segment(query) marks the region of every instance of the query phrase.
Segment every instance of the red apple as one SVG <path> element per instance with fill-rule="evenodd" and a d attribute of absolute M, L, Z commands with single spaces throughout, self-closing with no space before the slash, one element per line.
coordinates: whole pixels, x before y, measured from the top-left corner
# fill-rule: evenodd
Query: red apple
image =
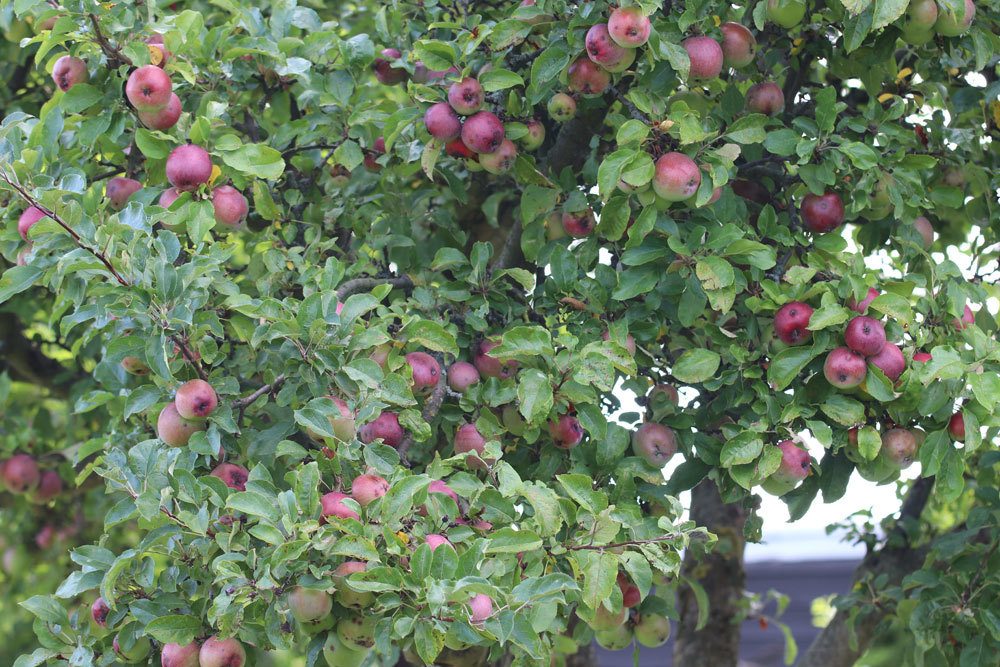
<path fill-rule="evenodd" d="M 166 175 L 169 182 L 180 191 L 193 191 L 210 180 L 212 172 L 212 164 L 211 157 L 205 149 L 193 144 L 186 144 L 177 147 L 169 155 L 166 162 Z"/>
<path fill-rule="evenodd" d="M 752 63 L 756 54 L 756 41 L 750 30 L 740 23 L 726 22 L 721 25 L 722 39 L 721 48 L 723 53 L 725 66 L 738 69 L 746 66 Z"/>
<path fill-rule="evenodd" d="M 883 325 L 879 321 L 867 316 L 856 316 L 847 325 L 844 336 L 845 342 L 849 348 L 867 357 L 877 355 L 886 343 L 886 335 Z"/>
<path fill-rule="evenodd" d="M 214 217 L 217 222 L 228 227 L 237 227 L 241 226 L 249 211 L 248 201 L 242 193 L 231 185 L 223 185 L 214 189 L 212 193 L 212 201 Z"/>
<path fill-rule="evenodd" d="M 697 80 L 705 80 L 718 77 L 722 70 L 724 55 L 720 44 L 711 37 L 700 35 L 685 39 L 682 44 L 688 54 L 690 61 L 689 78 Z"/>
<path fill-rule="evenodd" d="M 180 99 L 175 93 L 171 93 L 168 102 L 164 107 L 151 110 L 140 110 L 136 113 L 139 119 L 147 128 L 158 130 L 167 130 L 174 126 L 177 122 L 182 112 L 182 107 Z"/>
<path fill-rule="evenodd" d="M 168 74 L 162 69 L 154 65 L 145 65 L 134 70 L 128 78 L 125 89 L 127 98 L 138 111 L 153 111 L 163 108 L 169 103 L 172 90 L 172 83 Z"/>
<path fill-rule="evenodd" d="M 685 154 L 677 152 L 668 152 L 657 159 L 652 185 L 655 192 L 660 198 L 670 202 L 682 201 L 690 198 L 695 195 L 700 185 L 702 176 L 701 171 L 693 160 Z"/>
<path fill-rule="evenodd" d="M 809 322 L 814 311 L 808 304 L 796 301 L 785 304 L 777 311 L 774 321 L 775 333 L 781 341 L 788 345 L 798 345 L 810 340 L 811 333 L 808 329 Z"/>
<path fill-rule="evenodd" d="M 843 202 L 838 194 L 831 192 L 827 192 L 822 195 L 807 194 L 803 199 L 800 211 L 804 225 L 810 231 L 817 233 L 826 233 L 834 230 L 842 224 L 845 214 Z"/>
<path fill-rule="evenodd" d="M 90 76 L 85 62 L 79 58 L 71 56 L 62 56 L 56 62 L 53 67 L 52 74 L 53 79 L 59 89 L 66 92 L 76 84 L 86 82 Z"/>
<path fill-rule="evenodd" d="M 842 389 L 856 387 L 864 381 L 867 375 L 867 368 L 865 358 L 860 354 L 846 347 L 838 347 L 829 353 L 824 364 L 824 374 L 827 380 L 834 386 Z"/>

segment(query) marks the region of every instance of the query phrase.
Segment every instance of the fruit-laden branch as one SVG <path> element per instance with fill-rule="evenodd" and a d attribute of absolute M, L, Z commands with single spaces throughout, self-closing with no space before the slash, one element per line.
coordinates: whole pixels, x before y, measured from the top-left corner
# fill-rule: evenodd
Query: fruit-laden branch
<path fill-rule="evenodd" d="M 620 90 L 616 86 L 611 86 L 610 89 L 618 101 L 626 108 L 633 119 L 647 123 L 651 122 L 648 116 L 641 111 L 629 100 L 627 98 L 625 94 L 627 90 Z"/>
<path fill-rule="evenodd" d="M 920 568 L 926 558 L 926 549 L 916 549 L 908 542 L 905 523 L 918 519 L 927 502 L 934 484 L 934 477 L 918 479 L 911 488 L 901 506 L 900 517 L 886 539 L 886 546 L 869 553 L 855 571 L 854 581 L 886 575 L 888 585 L 898 585 L 905 576 Z M 802 656 L 797 667 L 851 667 L 867 649 L 874 637 L 876 628 L 888 613 L 889 609 L 879 608 L 866 616 L 856 618 L 852 621 L 848 610 L 840 610 Z"/>
<path fill-rule="evenodd" d="M 444 373 L 439 373 L 438 382 L 434 389 L 426 401 L 422 414 L 422 418 L 429 423 L 437 415 L 441 408 L 448 389 L 446 378 Z M 407 434 L 400 443 L 397 449 L 402 460 L 406 462 L 406 455 L 413 442 L 412 434 Z"/>
<path fill-rule="evenodd" d="M 192 352 L 185 341 L 175 334 L 168 334 L 169 339 L 172 341 L 185 359 L 195 370 L 200 379 L 207 381 L 208 377 L 198 360 Z M 165 322 L 163 327 L 166 328 Z"/>
<path fill-rule="evenodd" d="M 337 297 L 338 301 L 343 302 L 348 297 L 354 294 L 370 290 L 375 287 L 382 284 L 388 284 L 394 287 L 406 289 L 414 287 L 413 281 L 407 276 L 389 278 L 356 278 L 343 283 L 337 291 Z"/>
<path fill-rule="evenodd" d="M 96 41 L 107 57 L 111 68 L 115 68 L 123 64 L 134 68 L 134 63 L 122 52 L 120 48 L 111 44 L 100 28 L 98 17 L 92 13 L 88 15 L 93 27 Z"/>
<path fill-rule="evenodd" d="M 120 285 L 128 287 L 130 283 L 122 277 L 114 267 L 107 256 L 103 252 L 91 247 L 59 216 L 53 211 L 43 205 L 18 183 L 10 178 L 4 169 L 0 169 L 0 178 L 16 191 L 25 201 L 39 210 L 46 216 L 53 220 L 69 234 L 77 246 L 88 252 L 99 260 L 117 281 Z"/>
<path fill-rule="evenodd" d="M 699 604 L 693 590 L 686 586 L 681 587 L 678 594 L 678 604 L 681 617 L 674 652 L 674 664 L 686 667 L 737 667 L 739 651 L 740 625 L 732 621 L 740 613 L 745 584 L 745 573 L 743 561 L 745 543 L 744 526 L 747 516 L 746 510 L 738 505 L 724 503 L 714 482 L 706 479 L 692 489 L 691 520 L 718 536 L 718 543 L 712 552 L 704 556 L 699 549 L 688 549 L 685 555 L 682 572 L 687 577 L 701 583 L 709 599 L 709 617 L 703 628 L 698 629 Z"/>
<path fill-rule="evenodd" d="M 286 376 L 282 374 L 276 377 L 270 384 L 266 384 L 247 396 L 236 400 L 233 404 L 238 410 L 237 425 L 242 424 L 243 419 L 246 408 L 250 406 L 260 398 L 265 395 L 277 392 L 286 380 Z"/>

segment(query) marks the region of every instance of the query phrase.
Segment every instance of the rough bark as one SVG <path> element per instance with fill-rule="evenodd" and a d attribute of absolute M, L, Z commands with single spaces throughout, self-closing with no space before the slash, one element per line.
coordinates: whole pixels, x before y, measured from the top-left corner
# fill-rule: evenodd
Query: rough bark
<path fill-rule="evenodd" d="M 692 490 L 691 520 L 718 536 L 719 541 L 712 553 L 706 555 L 690 550 L 686 552 L 682 571 L 684 575 L 699 582 L 706 591 L 710 608 L 707 622 L 703 628 L 697 630 L 698 604 L 693 591 L 682 584 L 678 594 L 678 603 L 681 619 L 675 634 L 674 664 L 686 667 L 736 667 L 739 653 L 740 625 L 734 620 L 739 611 L 745 585 L 744 555 L 745 541 L 743 531 L 748 512 L 737 505 L 723 503 L 715 483 L 706 479 Z"/>
<path fill-rule="evenodd" d="M 905 524 L 909 519 L 918 519 L 927 502 L 934 482 L 934 478 L 924 478 L 915 482 L 901 508 L 900 519 L 886 541 L 886 546 L 869 553 L 855 571 L 855 581 L 885 574 L 888 578 L 888 585 L 898 585 L 904 577 L 922 567 L 927 550 L 913 547 L 906 538 Z M 853 621 L 854 641 L 852 641 L 849 613 L 845 610 L 837 612 L 834 617 L 799 660 L 798 667 L 851 667 L 869 647 L 879 624 L 888 614 L 888 610 L 880 609 Z"/>

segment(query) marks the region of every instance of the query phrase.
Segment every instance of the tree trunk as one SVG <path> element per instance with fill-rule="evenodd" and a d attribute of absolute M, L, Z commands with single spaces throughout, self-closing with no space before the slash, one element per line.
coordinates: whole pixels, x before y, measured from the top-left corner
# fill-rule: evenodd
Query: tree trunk
<path fill-rule="evenodd" d="M 706 479 L 692 490 L 691 520 L 718 536 L 718 543 L 712 553 L 704 556 L 690 549 L 686 552 L 682 571 L 685 576 L 700 583 L 706 591 L 710 608 L 707 622 L 703 628 L 697 629 L 699 607 L 693 590 L 682 583 L 678 595 L 678 603 L 681 619 L 675 635 L 674 664 L 685 667 L 736 667 L 739 653 L 740 625 L 734 620 L 739 611 L 745 585 L 745 572 L 743 564 L 745 541 L 743 531 L 747 511 L 736 505 L 723 503 L 715 483 Z"/>

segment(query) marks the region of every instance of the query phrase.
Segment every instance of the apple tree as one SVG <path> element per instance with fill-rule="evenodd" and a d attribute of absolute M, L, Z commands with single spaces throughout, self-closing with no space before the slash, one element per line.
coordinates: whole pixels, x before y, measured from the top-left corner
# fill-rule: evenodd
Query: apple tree
<path fill-rule="evenodd" d="M 899 488 L 899 514 L 852 530 L 869 548 L 854 586 L 811 648 L 786 644 L 787 663 L 848 667 L 888 630 L 902 631 L 907 664 L 986 666 L 1000 653 L 1000 505 L 998 292 L 1000 96 L 998 0 L 767 0 L 754 3 L 530 0 L 331 2 L 8 0 L 0 3 L 6 87 L 0 88 L 0 205 L 7 220 L 0 235 L 0 411 L 5 633 L 7 662 L 18 666 L 156 664 L 166 667 L 240 667 L 245 664 L 368 665 L 593 664 L 592 643 L 639 652 L 674 637 L 676 665 L 736 666 L 741 621 L 778 624 L 764 597 L 744 594 L 743 547 L 768 536 L 758 510 L 761 494 L 780 495 L 794 521 L 843 496 L 852 477 Z"/>

